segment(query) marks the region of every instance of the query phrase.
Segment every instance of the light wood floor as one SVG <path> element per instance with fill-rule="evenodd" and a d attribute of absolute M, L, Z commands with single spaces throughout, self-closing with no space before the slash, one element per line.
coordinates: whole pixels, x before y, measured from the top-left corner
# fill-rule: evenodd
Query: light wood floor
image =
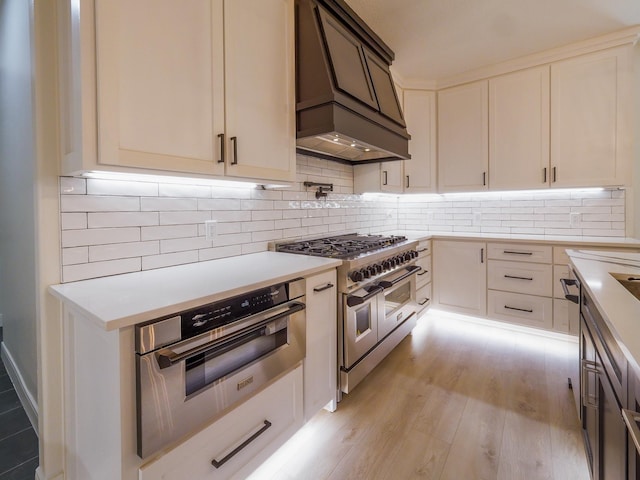
<path fill-rule="evenodd" d="M 410 335 L 350 394 L 345 396 L 335 413 L 320 412 L 251 478 L 282 480 L 409 479 L 413 478 L 459 480 L 491 479 L 512 480 L 580 480 L 589 478 L 576 411 L 567 382 L 567 361 L 577 361 L 577 344 L 465 322 L 429 312 Z"/>

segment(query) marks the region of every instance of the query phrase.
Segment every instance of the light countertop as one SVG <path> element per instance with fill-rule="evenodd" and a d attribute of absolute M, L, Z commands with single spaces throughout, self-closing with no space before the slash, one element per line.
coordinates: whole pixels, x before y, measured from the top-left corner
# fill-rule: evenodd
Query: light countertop
<path fill-rule="evenodd" d="M 113 330 L 174 313 L 275 283 L 320 272 L 340 266 L 341 260 L 273 252 L 251 254 L 152 270 L 55 285 L 49 287 L 50 292 L 73 309 L 99 324 L 106 330 Z"/>
<path fill-rule="evenodd" d="M 625 289 L 610 273 L 618 273 L 633 276 L 640 276 L 640 253 L 590 251 L 586 250 L 567 250 L 569 257 L 582 282 L 582 286 L 587 289 L 602 316 L 607 323 L 612 333 L 637 375 L 640 375 L 640 301 Z"/>
<path fill-rule="evenodd" d="M 549 243 L 567 246 L 590 246 L 620 248 L 640 248 L 640 239 L 621 237 L 604 237 L 570 236 L 536 235 L 514 234 L 504 234 L 469 232 L 443 232 L 411 230 L 402 230 L 385 233 L 405 236 L 410 240 L 438 239 L 447 240 L 460 240 L 497 241 L 502 242 L 506 241 L 518 243 Z"/>

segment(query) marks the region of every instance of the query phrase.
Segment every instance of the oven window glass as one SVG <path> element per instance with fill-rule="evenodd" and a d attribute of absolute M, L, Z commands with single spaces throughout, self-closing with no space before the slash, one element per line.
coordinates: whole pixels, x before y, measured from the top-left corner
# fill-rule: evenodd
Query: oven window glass
<path fill-rule="evenodd" d="M 185 365 L 185 395 L 189 396 L 216 382 L 226 376 L 233 373 L 276 350 L 287 343 L 288 337 L 286 328 L 272 334 L 267 334 L 266 328 L 262 327 L 241 337 L 222 344 L 204 353 L 193 356 L 186 360 Z"/>
<path fill-rule="evenodd" d="M 371 308 L 370 303 L 355 312 L 356 320 L 356 338 L 366 333 L 371 330 Z"/>
<path fill-rule="evenodd" d="M 411 282 L 407 282 L 402 285 L 389 292 L 385 292 L 385 316 L 389 317 L 388 316 L 396 310 L 404 305 L 411 300 Z"/>

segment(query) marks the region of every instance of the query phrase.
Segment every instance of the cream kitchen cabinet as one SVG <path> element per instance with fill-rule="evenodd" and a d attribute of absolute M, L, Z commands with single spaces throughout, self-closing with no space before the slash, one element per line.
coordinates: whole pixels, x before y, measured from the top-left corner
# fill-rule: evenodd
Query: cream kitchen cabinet
<path fill-rule="evenodd" d="M 631 181 L 630 171 L 632 140 L 629 117 L 632 109 L 630 82 L 632 77 L 630 56 L 633 50 L 628 47 L 619 47 L 585 55 L 551 64 L 551 185 L 557 187 L 625 185 Z"/>
<path fill-rule="evenodd" d="M 477 242 L 446 240 L 434 240 L 433 246 L 434 291 L 433 300 L 433 307 L 454 312 L 476 316 L 485 316 L 487 295 L 486 288 L 487 283 L 486 270 L 486 246 L 484 242 Z"/>
<path fill-rule="evenodd" d="M 163 0 L 80 0 L 76 2 L 61 2 L 61 88 L 63 155 L 62 173 L 70 174 L 91 170 L 154 172 L 238 177 L 274 181 L 289 181 L 295 178 L 294 56 L 294 0 L 212 0 L 188 3 Z"/>
<path fill-rule="evenodd" d="M 337 310 L 336 270 L 332 270 L 306 278 L 306 336 L 307 340 L 304 364 L 304 416 L 307 421 L 324 407 L 331 411 L 336 410 L 337 402 Z"/>
<path fill-rule="evenodd" d="M 400 193 L 430 193 L 436 191 L 436 96 L 434 92 L 422 90 L 404 90 L 398 89 L 399 95 L 403 100 L 405 121 L 410 134 L 409 149 L 411 156 L 409 160 L 386 162 L 378 164 L 367 164 L 354 166 L 354 188 L 356 193 L 373 192 Z"/>
<path fill-rule="evenodd" d="M 423 311 L 431 305 L 432 293 L 432 269 L 431 240 L 420 240 L 415 250 L 418 252 L 418 258 L 416 264 L 422 268 L 416 275 L 416 300 L 419 312 Z"/>
<path fill-rule="evenodd" d="M 488 81 L 484 80 L 438 91 L 438 191 L 445 192 L 479 191 L 487 190 L 489 181 L 488 162 L 489 149 L 488 144 Z"/>
<path fill-rule="evenodd" d="M 548 65 L 499 76 L 489 80 L 489 166 L 490 177 L 489 186 L 491 190 L 507 190 L 548 188 L 550 178 L 549 153 L 549 81 L 550 70 Z"/>

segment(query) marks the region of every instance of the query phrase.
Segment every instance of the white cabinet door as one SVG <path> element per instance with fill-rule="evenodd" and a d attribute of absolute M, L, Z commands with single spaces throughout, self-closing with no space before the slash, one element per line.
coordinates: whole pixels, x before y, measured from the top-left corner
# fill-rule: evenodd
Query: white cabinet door
<path fill-rule="evenodd" d="M 488 81 L 480 81 L 438 91 L 438 189 L 442 192 L 482 191 L 487 189 L 488 177 Z"/>
<path fill-rule="evenodd" d="M 380 174 L 381 174 L 380 181 L 380 190 L 384 192 L 393 193 L 403 193 L 403 161 L 392 161 L 390 162 L 384 162 L 379 164 Z"/>
<path fill-rule="evenodd" d="M 485 244 L 481 242 L 466 242 L 437 240 L 433 242 L 434 298 L 433 307 L 460 313 L 479 316 L 486 316 L 486 251 Z"/>
<path fill-rule="evenodd" d="M 549 186 L 549 66 L 543 66 L 496 77 L 489 81 L 489 153 L 490 189 L 495 190 L 528 189 L 545 188 Z"/>
<path fill-rule="evenodd" d="M 335 410 L 337 399 L 337 310 L 336 269 L 306 278 L 306 354 L 304 362 L 304 420 L 308 420 L 326 405 L 329 410 Z"/>
<path fill-rule="evenodd" d="M 286 181 L 294 181 L 296 171 L 295 144 L 294 47 L 294 11 L 293 0 L 225 0 L 224 5 L 225 47 L 225 68 L 227 164 L 227 175 Z"/>
<path fill-rule="evenodd" d="M 551 69 L 551 186 L 591 186 L 622 185 L 630 183 L 629 169 L 632 137 L 629 131 L 629 117 L 632 107 L 629 102 L 630 50 L 627 46 L 581 56 L 552 64 Z"/>
<path fill-rule="evenodd" d="M 436 188 L 436 96 L 434 92 L 421 90 L 404 90 L 404 114 L 408 131 L 411 136 L 409 143 L 409 152 L 412 158 L 402 162 L 404 169 L 402 183 L 404 193 L 426 193 L 435 192 Z"/>
<path fill-rule="evenodd" d="M 224 174 L 224 164 L 219 163 L 219 149 L 213 133 L 224 131 L 223 12 L 222 0 L 183 3 L 170 0 L 96 0 L 95 5 L 98 133 L 98 164 L 212 174 Z"/>

